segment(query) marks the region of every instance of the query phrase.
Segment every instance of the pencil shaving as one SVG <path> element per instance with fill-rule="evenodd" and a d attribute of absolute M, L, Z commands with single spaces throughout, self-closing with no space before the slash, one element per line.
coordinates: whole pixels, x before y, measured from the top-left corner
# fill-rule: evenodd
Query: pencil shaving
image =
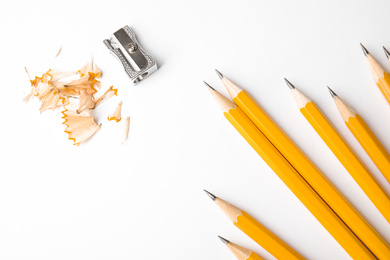
<path fill-rule="evenodd" d="M 78 145 L 92 137 L 100 128 L 100 125 L 97 124 L 92 116 L 86 112 L 81 113 L 77 113 L 66 109 L 61 113 L 65 116 L 62 117 L 64 120 L 63 124 L 67 126 L 65 132 L 69 135 L 68 138 L 74 141 L 74 145 Z"/>
<path fill-rule="evenodd" d="M 127 117 L 126 118 L 124 122 L 124 137 L 122 143 L 123 145 L 126 140 L 127 140 L 129 131 L 130 118 L 129 116 Z"/>
<path fill-rule="evenodd" d="M 96 100 L 96 105 L 95 107 L 101 104 L 102 103 L 106 100 L 110 98 L 115 95 L 116 97 L 117 95 L 117 89 L 114 89 L 112 85 L 102 96 L 97 99 Z"/>
<path fill-rule="evenodd" d="M 40 112 L 51 109 L 54 110 L 58 107 L 62 107 L 65 109 L 62 112 L 64 121 L 63 124 L 67 126 L 65 130 L 70 140 L 73 140 L 76 146 L 92 137 L 100 128 L 92 115 L 87 112 L 94 109 L 99 105 L 113 96 L 117 94 L 117 89 L 110 87 L 99 97 L 94 97 L 101 88 L 101 83 L 98 79 L 101 75 L 101 71 L 93 62 L 92 56 L 91 60 L 84 65 L 79 71 L 62 71 L 50 69 L 39 77 L 31 78 L 27 69 L 25 69 L 31 85 L 30 93 L 23 99 L 27 103 L 31 98 L 36 97 L 41 103 Z M 70 79 L 70 78 L 78 75 L 80 77 L 76 79 Z"/>
<path fill-rule="evenodd" d="M 88 75 L 86 74 L 91 75 L 97 78 L 100 78 L 101 76 L 101 72 L 99 68 L 98 68 L 96 64 L 94 64 L 92 56 L 90 62 L 86 63 L 78 72 L 79 72 L 81 76 Z"/>
<path fill-rule="evenodd" d="M 93 94 L 89 94 L 86 90 L 83 90 L 79 98 L 79 105 L 77 110 L 75 110 L 79 113 L 84 112 L 82 111 L 94 109 L 101 104 L 106 100 L 117 94 L 117 89 L 114 89 L 112 85 L 102 96 L 96 99 Z"/>
<path fill-rule="evenodd" d="M 61 46 L 58 51 L 56 55 L 55 54 L 55 58 L 58 57 L 61 52 L 63 47 Z"/>
<path fill-rule="evenodd" d="M 86 110 L 94 109 L 96 106 L 96 104 L 92 95 L 87 93 L 84 89 L 80 95 L 79 101 L 78 108 L 75 112 L 80 113 Z"/>
<path fill-rule="evenodd" d="M 121 116 L 122 100 L 117 106 L 114 112 L 109 116 L 107 117 L 108 121 L 114 121 L 118 122 L 121 121 Z"/>

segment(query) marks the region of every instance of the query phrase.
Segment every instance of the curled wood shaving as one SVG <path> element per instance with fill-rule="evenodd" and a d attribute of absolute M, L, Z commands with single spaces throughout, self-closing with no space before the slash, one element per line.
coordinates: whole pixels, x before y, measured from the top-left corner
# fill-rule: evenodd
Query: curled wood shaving
<path fill-rule="evenodd" d="M 60 102 L 60 97 L 58 94 L 57 90 L 53 89 L 49 89 L 51 90 L 40 100 L 42 100 L 42 104 L 40 108 L 40 112 L 42 112 L 48 109 L 52 109 L 53 110 L 57 107 Z"/>
<path fill-rule="evenodd" d="M 117 95 L 117 89 L 114 89 L 112 85 L 103 95 L 96 100 L 96 106 L 100 105 L 102 103 L 106 100 L 110 98 L 115 95 L 116 97 Z"/>
<path fill-rule="evenodd" d="M 81 76 L 87 75 L 87 74 L 94 77 L 99 78 L 100 78 L 101 74 L 101 72 L 97 65 L 93 63 L 93 59 L 92 56 L 90 62 L 87 63 L 78 71 Z"/>
<path fill-rule="evenodd" d="M 49 70 L 40 77 L 31 78 L 26 67 L 25 69 L 31 84 L 31 88 L 29 93 L 23 100 L 27 102 L 32 98 L 36 97 L 41 103 L 40 112 L 50 109 L 54 110 L 58 107 L 64 107 L 62 112 L 64 121 L 63 123 L 66 127 L 65 131 L 68 135 L 69 139 L 74 141 L 74 144 L 77 145 L 85 141 L 95 134 L 100 129 L 100 125 L 96 123 L 94 117 L 86 111 L 94 109 L 106 100 L 117 94 L 117 90 L 111 86 L 100 97 L 96 98 L 95 95 L 101 87 L 101 83 L 98 79 L 101 75 L 101 70 L 95 65 L 92 58 L 79 71 L 69 71 Z M 78 78 L 73 78 L 78 75 Z"/>
<path fill-rule="evenodd" d="M 87 93 L 85 90 L 80 94 L 80 96 L 78 106 L 78 110 L 77 108 L 76 112 L 80 113 L 86 110 L 94 109 L 96 105 L 96 104 L 92 95 Z"/>
<path fill-rule="evenodd" d="M 124 135 L 123 139 L 122 144 L 126 141 L 128 137 L 129 127 L 130 122 L 130 118 L 129 116 L 127 117 L 126 118 L 124 122 Z"/>
<path fill-rule="evenodd" d="M 67 126 L 65 132 L 69 135 L 69 139 L 74 141 L 74 145 L 78 145 L 83 142 L 87 140 L 91 137 L 100 129 L 100 125 L 97 124 L 92 116 L 86 112 L 78 113 L 73 111 L 67 110 L 62 111 L 64 121 L 63 124 Z"/>
<path fill-rule="evenodd" d="M 77 75 L 77 72 L 75 71 L 66 72 L 68 71 L 50 70 L 49 70 L 45 73 L 51 77 L 50 82 L 53 86 L 56 86 L 60 81 L 61 80 L 68 77 L 75 75 Z"/>
<path fill-rule="evenodd" d="M 30 100 L 32 96 L 37 96 L 40 101 L 45 101 L 43 100 L 47 95 L 47 94 L 55 90 L 54 93 L 60 97 L 66 99 L 70 97 L 74 97 L 79 98 L 84 92 L 90 95 L 95 94 L 101 86 L 101 82 L 96 78 L 100 78 L 101 73 L 100 69 L 95 65 L 94 65 L 92 59 L 91 62 L 84 65 L 82 69 L 77 72 L 66 72 L 55 70 L 49 70 L 40 77 L 36 77 L 32 81 L 29 75 L 31 86 L 32 87 L 30 92 L 24 99 L 26 102 Z M 66 81 L 65 79 L 76 74 L 80 74 L 80 78 L 74 80 L 70 80 Z M 26 70 L 27 74 L 28 74 L 27 68 Z M 89 68 L 92 71 L 88 71 Z"/>
<path fill-rule="evenodd" d="M 106 100 L 110 98 L 115 95 L 117 96 L 117 89 L 114 89 L 112 85 L 103 95 L 96 99 L 95 98 L 93 94 L 89 94 L 86 90 L 83 91 L 79 98 L 80 99 L 79 106 L 77 110 L 77 112 L 81 112 L 86 110 L 89 109 L 93 109 L 95 108 Z"/>
<path fill-rule="evenodd" d="M 108 121 L 112 121 L 113 120 L 117 122 L 119 122 L 121 120 L 121 116 L 122 100 L 117 106 L 114 112 L 109 116 L 107 117 Z"/>
<path fill-rule="evenodd" d="M 61 52 L 63 47 L 61 46 L 57 53 L 55 57 L 57 57 Z"/>

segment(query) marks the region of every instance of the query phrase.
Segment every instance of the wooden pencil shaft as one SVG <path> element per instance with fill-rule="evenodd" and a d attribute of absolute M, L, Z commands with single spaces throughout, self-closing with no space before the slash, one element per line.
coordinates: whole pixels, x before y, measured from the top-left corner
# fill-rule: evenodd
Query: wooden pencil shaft
<path fill-rule="evenodd" d="M 242 215 L 237 217 L 237 222 L 233 223 L 236 226 L 258 243 L 269 252 L 278 259 L 305 259 L 275 235 L 263 226 L 247 213 L 244 211 L 242 211 Z"/>
<path fill-rule="evenodd" d="M 258 255 L 252 251 L 248 258 L 246 259 L 249 260 L 263 260 L 263 258 L 262 258 Z"/>
<path fill-rule="evenodd" d="M 230 87 L 232 83 L 230 82 L 224 85 L 232 91 L 228 91 L 231 95 L 233 100 L 243 111 L 256 126 L 279 151 L 292 165 L 299 173 L 326 202 L 346 224 L 368 247 L 376 255 L 382 259 L 390 259 L 390 246 L 361 215 L 336 188 L 309 159 L 282 130 L 267 114 L 245 90 Z"/>
<path fill-rule="evenodd" d="M 390 156 L 383 146 L 362 118 L 347 104 L 337 96 L 338 97 L 333 98 L 336 105 L 345 123 L 349 129 L 378 168 L 390 184 Z"/>
<path fill-rule="evenodd" d="M 305 117 L 342 164 L 373 203 L 390 224 L 390 199 L 362 163 L 352 151 L 333 127 L 325 117 L 315 105 L 312 101 L 303 106 L 300 110 Z"/>
<path fill-rule="evenodd" d="M 384 176 L 390 184 L 390 156 L 382 145 L 364 121 L 358 114 L 354 117 L 350 117 L 346 123 L 347 126 L 361 145 Z"/>
<path fill-rule="evenodd" d="M 228 217 L 239 229 L 250 237 L 267 251 L 278 259 L 305 259 L 296 252 L 289 246 L 265 227 L 244 211 L 219 198 L 214 201 L 222 210 Z"/>
<path fill-rule="evenodd" d="M 385 72 L 384 77 L 385 78 L 380 78 L 378 83 L 377 84 L 384 97 L 385 97 L 388 103 L 390 104 L 390 76 L 389 74 Z"/>
<path fill-rule="evenodd" d="M 303 179 L 279 152 L 245 115 L 239 108 L 236 108 L 224 113 L 226 117 L 236 129 L 263 159 L 287 186 L 327 230 L 346 251 L 352 258 L 361 259 L 374 259 L 374 257 L 348 228 L 335 214 L 328 206 Z"/>

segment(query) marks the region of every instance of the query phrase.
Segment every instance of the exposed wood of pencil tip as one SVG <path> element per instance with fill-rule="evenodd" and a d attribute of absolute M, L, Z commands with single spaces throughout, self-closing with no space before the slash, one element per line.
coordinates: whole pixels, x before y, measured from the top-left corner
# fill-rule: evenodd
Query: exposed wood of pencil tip
<path fill-rule="evenodd" d="M 229 94 L 230 98 L 234 100 L 238 95 L 240 93 L 245 90 L 233 82 L 217 70 L 215 70 L 217 74 L 220 78 Z"/>
<path fill-rule="evenodd" d="M 237 222 L 237 217 L 242 215 L 242 213 L 241 209 L 238 208 L 225 201 L 211 193 L 206 190 L 203 191 L 216 203 L 230 220 L 235 223 Z"/>
<path fill-rule="evenodd" d="M 302 93 L 289 81 L 285 78 L 284 78 L 287 85 L 290 89 L 296 103 L 299 108 L 300 109 L 306 105 L 308 103 L 312 101 Z"/>
<path fill-rule="evenodd" d="M 370 54 L 368 50 L 364 47 L 362 43 L 360 43 L 362 49 L 365 56 L 368 56 L 366 55 Z"/>
<path fill-rule="evenodd" d="M 231 109 L 237 108 L 236 107 L 236 105 L 231 101 L 225 97 L 220 93 L 217 91 L 207 83 L 204 80 L 204 83 L 208 88 L 211 94 L 222 110 L 223 112 L 227 112 Z"/>
<path fill-rule="evenodd" d="M 353 109 L 342 100 L 340 98 L 329 86 L 327 87 L 342 117 L 345 122 L 348 122 L 348 119 L 351 117 L 355 117 L 356 115 L 356 114 Z"/>
<path fill-rule="evenodd" d="M 385 74 L 384 68 L 382 66 L 372 55 L 367 55 L 369 54 L 371 54 L 367 51 L 367 54 L 366 56 L 369 66 L 374 78 L 376 84 L 379 84 L 380 79 L 384 78 Z M 362 47 L 364 52 L 366 50 L 364 47 Z M 385 53 L 387 56 L 387 53 L 385 49 Z M 366 52 L 363 53 L 365 53 L 366 55 Z"/>
<path fill-rule="evenodd" d="M 217 237 L 231 250 L 231 251 L 237 258 L 239 260 L 243 260 L 248 259 L 252 252 L 250 250 L 233 243 L 226 239 L 220 236 Z"/>
<path fill-rule="evenodd" d="M 349 118 L 352 117 L 356 117 L 356 112 L 347 104 L 339 97 L 337 95 L 334 97 L 334 101 L 342 117 L 345 122 L 348 122 Z"/>

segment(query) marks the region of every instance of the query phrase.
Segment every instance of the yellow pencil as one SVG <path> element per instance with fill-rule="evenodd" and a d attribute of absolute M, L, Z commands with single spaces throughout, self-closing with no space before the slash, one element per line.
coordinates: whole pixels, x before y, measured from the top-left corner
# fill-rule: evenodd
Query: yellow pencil
<path fill-rule="evenodd" d="M 348 105 L 342 100 L 338 96 L 334 91 L 329 88 L 332 97 L 341 115 L 347 126 L 378 168 L 384 176 L 390 184 L 390 156 L 382 145 L 361 117 Z"/>
<path fill-rule="evenodd" d="M 390 76 L 378 62 L 368 51 L 360 42 L 360 44 L 363 50 L 363 52 L 366 57 L 373 76 L 375 81 L 375 82 L 384 96 L 390 105 Z"/>
<path fill-rule="evenodd" d="M 218 236 L 221 241 L 228 247 L 237 258 L 239 260 L 263 260 L 263 258 L 262 258 L 254 252 L 249 250 L 234 243 L 220 236 Z"/>
<path fill-rule="evenodd" d="M 390 246 L 347 200 L 310 160 L 268 115 L 246 91 L 216 70 L 217 74 L 221 79 L 234 103 L 241 109 L 264 135 L 292 165 L 297 171 L 335 212 L 375 255 L 381 259 L 390 259 Z"/>
<path fill-rule="evenodd" d="M 361 259 L 373 259 L 374 257 L 355 235 L 351 231 L 329 207 L 296 171 L 291 165 L 258 129 L 242 111 L 242 110 L 211 87 L 206 83 L 209 88 L 210 92 L 221 108 L 225 116 L 228 120 L 252 147 L 295 195 L 311 213 L 346 251 L 352 258 Z"/>
<path fill-rule="evenodd" d="M 346 143 L 329 122 L 326 118 L 311 100 L 294 87 L 291 83 L 287 82 L 288 85 L 301 112 L 338 159 L 360 187 L 390 224 L 390 199 L 385 192 L 372 176 L 362 163 L 349 147 Z"/>
<path fill-rule="evenodd" d="M 205 190 L 206 194 L 217 204 L 226 215 L 233 223 L 237 227 L 275 257 L 280 260 L 286 259 L 292 260 L 305 259 L 296 252 L 284 242 L 271 232 L 247 213 L 245 211 L 241 210 L 227 202 L 221 199 L 209 192 Z"/>

